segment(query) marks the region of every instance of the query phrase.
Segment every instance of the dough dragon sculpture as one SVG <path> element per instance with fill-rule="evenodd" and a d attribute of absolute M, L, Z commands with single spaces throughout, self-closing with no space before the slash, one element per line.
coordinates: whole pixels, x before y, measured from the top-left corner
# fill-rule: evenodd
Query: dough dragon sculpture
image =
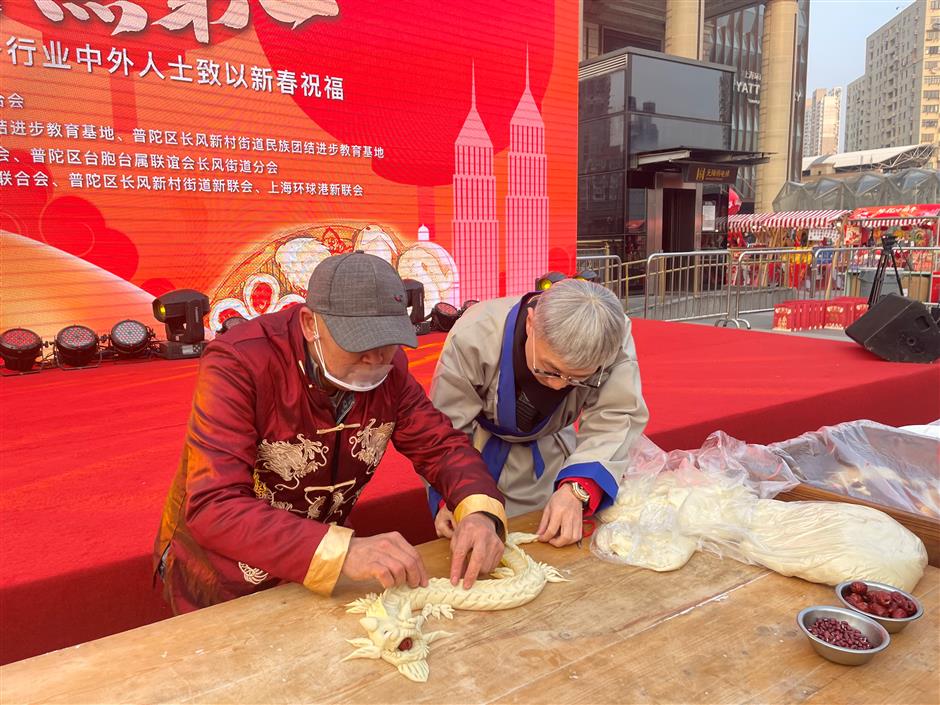
<path fill-rule="evenodd" d="M 534 561 L 519 545 L 536 541 L 536 534 L 509 533 L 501 565 L 491 574 L 494 579 L 477 581 L 470 589 L 452 585 L 447 578 L 431 578 L 427 587 L 413 588 L 403 586 L 387 589 L 381 595 L 371 594 L 347 604 L 347 612 L 366 614 L 359 620 L 369 637 L 346 640 L 357 649 L 342 660 L 362 658 L 381 659 L 396 667 L 402 675 L 416 682 L 426 682 L 429 674 L 427 659 L 432 641 L 452 635 L 444 631 L 422 632 L 428 617 L 452 618 L 454 609 L 478 611 L 491 611 L 515 608 L 529 602 L 539 595 L 547 582 L 567 581 L 554 567 Z M 413 610 L 421 611 L 413 617 Z"/>

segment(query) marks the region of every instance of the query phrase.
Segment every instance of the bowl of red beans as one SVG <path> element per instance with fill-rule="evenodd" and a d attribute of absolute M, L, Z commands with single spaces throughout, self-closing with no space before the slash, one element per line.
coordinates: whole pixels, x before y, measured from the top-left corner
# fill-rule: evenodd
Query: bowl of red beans
<path fill-rule="evenodd" d="M 923 606 L 919 600 L 907 592 L 886 584 L 865 580 L 856 580 L 841 582 L 835 589 L 836 595 L 845 607 L 858 612 L 876 621 L 890 633 L 898 633 L 912 622 L 923 616 L 924 612 Z"/>
<path fill-rule="evenodd" d="M 884 627 L 871 618 L 851 609 L 831 606 L 813 606 L 803 609 L 797 616 L 798 625 L 807 637 L 815 651 L 821 656 L 835 663 L 852 666 L 866 664 L 877 654 L 886 649 L 890 643 L 890 636 Z"/>

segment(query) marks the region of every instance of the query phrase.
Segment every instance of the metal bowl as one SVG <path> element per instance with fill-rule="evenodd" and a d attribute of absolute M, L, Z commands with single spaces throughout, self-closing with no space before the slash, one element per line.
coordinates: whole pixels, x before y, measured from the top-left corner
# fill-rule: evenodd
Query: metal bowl
<path fill-rule="evenodd" d="M 890 644 L 890 637 L 887 631 L 875 621 L 854 610 L 830 606 L 812 606 L 802 610 L 797 617 L 797 623 L 810 642 L 817 653 L 828 660 L 839 664 L 852 666 L 866 663 Z M 809 633 L 809 629 L 818 619 L 829 618 L 848 623 L 852 627 L 859 630 L 868 640 L 873 645 L 873 649 L 861 650 L 835 646 Z"/>
<path fill-rule="evenodd" d="M 907 592 L 890 585 L 866 580 L 852 580 L 840 583 L 835 589 L 836 595 L 843 605 L 847 608 L 877 622 L 890 633 L 897 633 L 904 629 L 907 625 L 923 616 L 924 612 L 923 604 L 914 596 Z M 862 582 L 871 589 L 887 591 L 896 591 L 913 601 L 917 608 L 915 614 L 906 618 L 898 618 L 880 617 L 857 609 L 844 598 L 843 594 L 853 582 Z"/>

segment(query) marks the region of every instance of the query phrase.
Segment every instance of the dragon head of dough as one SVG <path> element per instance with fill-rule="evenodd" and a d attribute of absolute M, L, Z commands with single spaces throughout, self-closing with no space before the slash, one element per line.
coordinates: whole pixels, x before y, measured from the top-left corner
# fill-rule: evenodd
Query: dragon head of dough
<path fill-rule="evenodd" d="M 353 608 L 349 611 L 364 611 L 366 616 L 358 620 L 367 633 L 367 637 L 346 640 L 357 649 L 342 660 L 361 658 L 381 659 L 396 667 L 401 674 L 415 682 L 426 682 L 430 673 L 427 658 L 431 643 L 437 639 L 448 636 L 448 632 L 436 631 L 425 634 L 421 632 L 427 617 L 424 612 L 413 617 L 409 600 L 398 604 L 386 604 L 382 597 L 370 596 L 352 604 L 362 609 Z"/>

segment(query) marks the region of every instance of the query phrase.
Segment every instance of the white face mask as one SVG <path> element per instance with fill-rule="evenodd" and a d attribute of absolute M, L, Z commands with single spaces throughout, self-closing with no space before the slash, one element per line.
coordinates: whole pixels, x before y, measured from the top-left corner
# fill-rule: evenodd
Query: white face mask
<path fill-rule="evenodd" d="M 326 367 L 321 347 L 317 320 L 314 316 L 315 329 L 314 346 L 321 372 L 327 380 L 335 386 L 344 390 L 355 392 L 365 392 L 373 390 L 382 384 L 389 374 L 392 368 L 391 364 L 380 365 L 356 364 L 347 374 L 347 379 L 340 379 L 332 375 Z"/>

